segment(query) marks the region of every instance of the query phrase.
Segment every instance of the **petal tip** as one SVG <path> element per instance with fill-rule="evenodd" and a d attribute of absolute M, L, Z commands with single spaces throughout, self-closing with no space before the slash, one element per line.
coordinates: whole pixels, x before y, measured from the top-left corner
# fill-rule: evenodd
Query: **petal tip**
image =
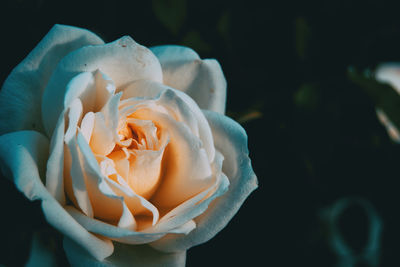
<path fill-rule="evenodd" d="M 127 35 L 126 35 L 122 37 L 117 41 L 120 46 L 124 48 L 130 46 L 138 45 L 137 44 L 132 37 L 131 37 Z"/>

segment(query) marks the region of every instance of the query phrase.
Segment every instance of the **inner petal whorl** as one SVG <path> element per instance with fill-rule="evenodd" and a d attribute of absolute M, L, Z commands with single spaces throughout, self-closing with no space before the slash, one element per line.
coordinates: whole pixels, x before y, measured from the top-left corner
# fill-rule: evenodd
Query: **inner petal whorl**
<path fill-rule="evenodd" d="M 111 176 L 111 171 L 103 174 L 118 183 L 117 174 L 126 182 L 122 186 L 127 186 L 137 194 L 149 200 L 157 188 L 162 177 L 161 164 L 165 148 L 168 143 L 168 135 L 165 129 L 159 129 L 151 120 L 143 120 L 135 118 L 134 112 L 120 121 L 117 133 L 119 140 L 110 154 L 106 155 L 107 162 L 107 166 L 115 170 Z M 111 160 L 112 166 L 110 164 Z"/>

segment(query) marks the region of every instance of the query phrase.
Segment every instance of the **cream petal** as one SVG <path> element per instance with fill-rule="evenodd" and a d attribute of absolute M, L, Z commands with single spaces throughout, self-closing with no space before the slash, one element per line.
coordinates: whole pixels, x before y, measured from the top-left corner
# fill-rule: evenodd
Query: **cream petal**
<path fill-rule="evenodd" d="M 139 79 L 147 79 L 162 82 L 162 74 L 161 67 L 158 60 L 150 50 L 138 44 L 130 36 L 125 36 L 113 42 L 103 45 L 88 46 L 80 48 L 64 57 L 57 66 L 48 83 L 44 92 L 42 102 L 42 116 L 45 130 L 50 135 L 53 131 L 57 119 L 62 110 L 67 84 L 73 77 L 82 72 L 91 72 L 96 70 L 100 70 L 107 75 L 114 81 L 117 88 Z"/>
<path fill-rule="evenodd" d="M 111 241 L 98 238 L 86 230 L 70 216 L 60 204 L 49 193 L 44 186 L 40 177 L 44 177 L 45 174 L 49 143 L 46 137 L 37 132 L 31 131 L 21 131 L 7 134 L 0 136 L 0 163 L 4 176 L 13 180 L 17 188 L 30 200 L 41 200 L 43 212 L 48 223 L 56 229 L 76 242 L 85 250 L 96 259 L 101 260 L 112 254 L 113 250 L 113 245 Z"/>
<path fill-rule="evenodd" d="M 93 132 L 95 120 L 95 115 L 93 112 L 89 112 L 87 113 L 86 113 L 82 120 L 80 128 L 83 136 L 84 136 L 87 143 L 90 143 L 91 137 Z"/>
<path fill-rule="evenodd" d="M 115 139 L 112 130 L 107 127 L 105 118 L 103 113 L 99 112 L 94 114 L 94 125 L 90 141 L 90 146 L 95 154 L 103 155 L 107 155 L 111 153 L 115 146 Z"/>
<path fill-rule="evenodd" d="M 144 120 L 140 120 L 132 118 L 127 118 L 126 121 L 129 126 L 135 131 L 138 140 L 143 140 L 146 144 L 146 149 L 151 150 L 156 150 L 158 146 L 158 143 L 157 128 L 152 121 Z"/>
<path fill-rule="evenodd" d="M 159 213 L 156 207 L 144 198 L 133 191 L 127 183 L 118 173 L 115 167 L 115 163 L 110 158 L 106 157 L 100 157 L 100 169 L 102 174 L 106 176 L 104 178 L 107 183 L 107 186 L 111 189 L 113 193 L 120 197 L 120 199 L 124 201 L 124 204 L 128 207 L 130 212 L 134 215 L 140 215 L 145 214 L 151 216 L 153 219 L 153 225 L 157 222 L 159 217 Z M 107 176 L 112 176 L 113 178 L 112 180 Z M 91 153 L 90 152 L 87 148 L 87 153 Z M 89 155 L 88 158 L 92 158 Z"/>
<path fill-rule="evenodd" d="M 66 178 L 71 181 L 72 192 L 67 190 L 71 198 L 73 197 L 76 203 L 87 216 L 99 218 L 110 221 L 118 222 L 119 225 L 125 228 L 133 229 L 137 226 L 135 220 L 122 199 L 115 195 L 113 191 L 104 183 L 96 170 L 92 170 L 97 166 L 87 162 L 91 159 L 95 160 L 93 155 L 84 137 L 77 127 L 78 122 L 82 112 L 81 101 L 77 98 L 70 104 L 69 121 L 69 126 L 65 136 L 65 141 L 68 147 L 68 151 L 70 155 L 71 164 L 67 166 L 67 173 Z"/>
<path fill-rule="evenodd" d="M 137 98 L 143 97 L 147 99 L 159 99 L 161 105 L 165 105 L 165 109 L 174 108 L 173 113 L 178 113 L 175 119 L 184 119 L 185 123 L 190 126 L 194 134 L 198 131 L 198 135 L 202 142 L 203 146 L 207 153 L 210 162 L 214 161 L 214 156 L 215 152 L 213 140 L 210 128 L 206 119 L 201 111 L 195 101 L 186 94 L 177 90 L 175 90 L 157 82 L 144 80 L 140 80 L 130 84 L 122 90 L 122 99 L 125 105 Z M 196 121 L 197 122 L 192 122 L 192 114 Z M 193 126 L 193 124 L 197 124 L 197 126 Z"/>
<path fill-rule="evenodd" d="M 103 44 L 103 42 L 98 36 L 91 32 L 86 30 L 74 27 L 62 25 L 55 25 L 39 43 L 19 65 L 15 67 L 4 83 L 0 95 L 0 116 L 2 119 L 0 122 L 0 134 L 15 131 L 27 129 L 33 129 L 44 132 L 40 109 L 42 93 L 59 61 L 66 55 L 72 51 L 87 45 Z M 53 121 L 56 122 L 61 111 L 61 109 Z M 9 114 L 13 114 L 10 118 Z"/>
<path fill-rule="evenodd" d="M 200 137 L 199 128 L 199 123 L 193 111 L 192 112 L 193 106 L 192 108 L 176 94 L 174 90 L 167 89 L 162 93 L 160 97 L 156 102 L 156 103 L 165 107 L 172 111 L 175 116 L 176 120 L 181 121 L 191 129 L 192 133 L 198 137 Z"/>
<path fill-rule="evenodd" d="M 190 220 L 176 228 L 171 229 L 167 232 L 138 232 L 118 227 L 93 218 L 88 217 L 78 211 L 75 207 L 69 206 L 65 206 L 65 210 L 86 229 L 91 232 L 104 236 L 111 239 L 122 243 L 135 245 L 142 244 L 146 244 L 153 241 L 157 240 L 164 236 L 168 233 L 179 234 L 187 234 L 195 228 L 195 223 Z"/>
<path fill-rule="evenodd" d="M 107 156 L 108 159 L 111 159 L 115 166 L 115 169 L 118 174 L 123 177 L 128 177 L 129 171 L 129 160 L 128 162 L 129 153 L 125 147 L 124 150 L 119 150 L 115 151 L 108 155 Z"/>
<path fill-rule="evenodd" d="M 107 180 L 111 188 L 120 196 L 122 196 L 127 206 L 134 215 L 143 214 L 149 214 L 153 218 L 152 223 L 153 225 L 157 223 L 159 218 L 159 212 L 157 208 L 143 197 L 137 194 L 126 184 L 125 180 L 120 176 L 118 180 L 119 183 L 109 179 Z"/>
<path fill-rule="evenodd" d="M 63 175 L 64 169 L 64 143 L 65 121 L 65 113 L 63 112 L 60 116 L 55 130 L 53 135 L 51 139 L 50 148 L 50 154 L 49 158 L 47 162 L 46 177 L 46 187 L 49 192 L 61 205 L 65 205 L 64 179 Z"/>
<path fill-rule="evenodd" d="M 80 154 L 77 147 L 76 142 L 76 138 L 78 127 L 79 122 L 82 116 L 82 104 L 77 97 L 70 105 L 68 114 L 69 122 L 68 128 L 64 137 L 64 141 L 68 148 L 66 151 L 67 155 L 66 168 L 64 173 L 66 174 L 65 179 L 69 180 L 71 184 L 72 191 L 66 191 L 70 198 L 74 198 L 76 201 L 76 203 L 83 212 L 89 217 L 93 217 L 93 212 L 92 207 L 87 190 L 85 175 L 81 165 Z M 71 197 L 71 192 L 73 195 Z"/>
<path fill-rule="evenodd" d="M 133 230 L 137 228 L 137 224 L 135 219 L 127 205 L 126 205 L 124 201 L 122 204 L 123 208 L 122 214 L 118 222 L 118 227 L 125 229 L 128 229 Z"/>
<path fill-rule="evenodd" d="M 95 112 L 94 125 L 90 142 L 90 146 L 95 154 L 106 155 L 112 152 L 115 146 L 115 143 L 119 141 L 118 132 L 118 120 L 119 115 L 118 106 L 120 100 L 121 94 L 113 95 L 103 107 L 100 112 Z"/>
<path fill-rule="evenodd" d="M 81 132 L 78 132 L 77 137 L 77 146 L 82 156 L 82 164 L 80 167 L 85 170 L 85 176 L 88 194 L 93 207 L 94 215 L 97 218 L 108 221 L 117 222 L 120 227 L 131 229 L 136 229 L 136 222 L 131 212 L 125 203 L 123 197 L 119 196 L 106 181 L 106 177 L 101 173 L 100 168 L 94 155 Z"/>
<path fill-rule="evenodd" d="M 100 111 L 101 109 L 109 100 L 114 94 L 115 90 L 115 86 L 112 80 L 105 74 L 98 70 L 93 72 L 83 72 L 75 76 L 71 80 L 67 85 L 64 101 L 64 108 L 67 108 L 70 104 L 75 98 L 80 98 L 84 108 L 82 113 L 95 112 Z"/>
<path fill-rule="evenodd" d="M 161 131 L 165 131 L 169 133 L 170 141 L 164 153 L 162 165 L 166 166 L 162 182 L 151 200 L 156 206 L 165 208 L 169 207 L 173 207 L 179 204 L 198 193 L 209 187 L 213 182 L 211 175 L 212 171 L 210 165 L 206 152 L 202 146 L 200 139 L 193 135 L 185 124 L 179 122 L 164 114 L 142 108 L 136 111 L 132 116 L 138 119 L 153 121 Z"/>
<path fill-rule="evenodd" d="M 189 221 L 203 213 L 207 208 L 210 203 L 216 198 L 224 194 L 228 189 L 229 185 L 229 181 L 227 177 L 222 173 L 220 169 L 222 164 L 223 156 L 217 153 L 216 162 L 217 166 L 213 166 L 215 171 L 214 180 L 214 184 L 205 190 L 201 192 L 195 196 L 184 202 L 164 215 L 160 220 L 158 224 L 148 230 L 148 232 L 166 232 L 179 226 L 184 224 Z M 157 248 L 157 243 L 153 245 Z"/>
<path fill-rule="evenodd" d="M 134 246 L 115 243 L 115 253 L 111 256 L 101 262 L 96 260 L 87 253 L 78 245 L 69 239 L 64 239 L 64 247 L 69 262 L 72 266 L 81 267 L 93 266 L 102 267 L 112 267 L 132 265 L 136 267 L 157 267 L 161 266 L 166 267 L 184 267 L 186 262 L 186 251 L 182 251 L 175 253 L 164 253 L 153 249 L 146 245 L 136 245 Z"/>
<path fill-rule="evenodd" d="M 135 153 L 134 154 L 129 161 L 130 164 L 129 173 L 126 179 L 129 185 L 138 195 L 142 196 L 146 199 L 149 199 L 154 193 L 157 189 L 161 181 L 162 177 L 162 167 L 161 162 L 163 158 L 164 152 L 164 148 L 156 151 L 150 150 L 138 150 L 131 153 Z"/>
<path fill-rule="evenodd" d="M 105 122 L 108 128 L 112 129 L 115 133 L 116 134 L 117 132 L 119 112 L 118 107 L 122 93 L 118 93 L 118 94 L 112 96 L 105 105 L 101 108 L 101 113 L 104 114 Z"/>
<path fill-rule="evenodd" d="M 250 193 L 257 188 L 257 179 L 252 169 L 250 160 L 248 156 L 247 139 L 247 135 L 240 125 L 227 117 L 211 111 L 204 111 L 205 115 L 209 122 L 212 130 L 217 150 L 221 151 L 225 158 L 223 164 L 222 169 L 229 179 L 230 185 L 227 192 L 212 202 L 206 211 L 194 219 L 198 227 L 186 236 L 180 236 L 168 235 L 152 244 L 152 246 L 163 251 L 178 251 L 185 250 L 193 246 L 198 245 L 207 241 L 213 237 L 222 229 L 223 229 L 230 220 L 236 213 Z"/>
<path fill-rule="evenodd" d="M 167 45 L 163 46 L 152 47 L 151 49 L 158 58 L 162 66 L 164 84 L 182 91 L 192 97 L 202 109 L 210 110 L 224 114 L 226 101 L 226 81 L 220 65 L 215 59 L 207 59 L 201 60 L 195 52 L 189 48 L 178 46 L 171 46 Z"/>

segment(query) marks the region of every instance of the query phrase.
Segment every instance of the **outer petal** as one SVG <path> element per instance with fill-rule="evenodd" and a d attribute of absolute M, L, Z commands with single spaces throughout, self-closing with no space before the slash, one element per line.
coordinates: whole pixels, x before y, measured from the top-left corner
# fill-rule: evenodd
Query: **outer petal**
<path fill-rule="evenodd" d="M 64 190 L 64 145 L 65 121 L 65 111 L 60 116 L 57 124 L 56 129 L 51 139 L 50 148 L 50 154 L 47 162 L 46 177 L 46 187 L 50 194 L 62 205 L 64 205 L 66 200 Z"/>
<path fill-rule="evenodd" d="M 42 116 L 45 129 L 47 134 L 51 135 L 58 117 L 62 110 L 64 101 L 67 83 L 80 72 L 92 72 L 98 69 L 107 75 L 114 81 L 117 88 L 139 79 L 146 79 L 158 81 L 162 82 L 162 73 L 159 61 L 150 50 L 138 44 L 130 36 L 125 36 L 111 43 L 103 45 L 91 46 L 87 46 L 70 53 L 61 60 L 49 81 L 42 98 Z"/>
<path fill-rule="evenodd" d="M 213 59 L 207 59 L 201 60 L 197 54 L 191 49 L 186 47 L 166 45 L 153 47 L 151 49 L 160 61 L 163 72 L 163 79 L 165 84 L 182 91 L 186 93 L 192 97 L 202 109 L 211 110 L 223 114 L 225 113 L 226 93 L 226 81 L 222 71 L 221 67 L 217 61 Z"/>
<path fill-rule="evenodd" d="M 135 246 L 116 243 L 115 246 L 115 253 L 108 258 L 100 262 L 93 258 L 75 243 L 69 239 L 65 238 L 64 241 L 64 248 L 69 261 L 72 266 L 81 267 L 93 266 L 102 267 L 123 266 L 146 267 L 184 267 L 186 259 L 186 251 L 183 251 L 175 253 L 164 253 L 153 249 L 146 245 L 135 245 Z"/>
<path fill-rule="evenodd" d="M 46 86 L 50 77 L 58 63 L 64 56 L 72 51 L 84 46 L 94 44 L 101 44 L 104 42 L 96 35 L 86 30 L 74 27 L 61 25 L 55 25 L 34 49 L 11 73 L 6 80 L 0 93 L 0 117 L 2 118 L 0 122 L 0 134 L 21 130 L 35 129 L 39 131 L 43 131 L 40 109 L 43 90 Z M 12 118 L 8 114 L 13 114 Z"/>
<path fill-rule="evenodd" d="M 0 155 L 1 169 L 4 175 L 11 178 L 14 182 L 19 190 L 24 193 L 26 197 L 31 200 L 42 199 L 42 208 L 47 221 L 54 227 L 62 233 L 72 239 L 83 247 L 94 257 L 98 259 L 103 259 L 109 256 L 113 251 L 113 244 L 108 240 L 103 240 L 95 236 L 87 231 L 70 216 L 65 210 L 49 193 L 44 186 L 40 178 L 45 176 L 46 162 L 48 155 L 48 151 L 49 143 L 46 137 L 37 132 L 31 131 L 22 131 L 6 134 L 0 137 Z"/>
<path fill-rule="evenodd" d="M 400 63 L 386 63 L 378 66 L 375 72 L 375 75 L 377 80 L 382 82 L 386 82 L 393 86 L 394 89 L 399 93 L 400 93 Z"/>
<path fill-rule="evenodd" d="M 222 152 L 225 158 L 222 168 L 223 172 L 228 176 L 230 183 L 229 189 L 225 194 L 213 201 L 205 212 L 194 219 L 197 225 L 196 229 L 184 236 L 179 236 L 171 234 L 151 244 L 155 248 L 168 252 L 185 250 L 193 246 L 206 242 L 218 233 L 222 229 L 223 229 L 234 215 L 251 192 L 257 188 L 257 179 L 252 169 L 250 160 L 248 156 L 247 141 L 247 136 L 243 128 L 238 124 L 227 117 L 211 111 L 204 111 L 205 115 L 209 122 L 213 133 L 216 149 Z"/>

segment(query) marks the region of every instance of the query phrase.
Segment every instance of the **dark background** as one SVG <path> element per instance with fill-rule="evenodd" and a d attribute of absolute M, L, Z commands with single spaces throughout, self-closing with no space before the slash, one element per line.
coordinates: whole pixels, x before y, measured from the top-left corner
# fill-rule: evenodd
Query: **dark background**
<path fill-rule="evenodd" d="M 380 241 L 379 266 L 400 266 L 400 230 L 398 173 L 400 147 L 389 139 L 384 128 L 376 118 L 374 102 L 363 89 L 349 79 L 348 67 L 353 66 L 361 70 L 368 68 L 373 69 L 379 62 L 400 61 L 400 10 L 394 1 L 348 0 L 294 1 L 258 1 L 248 0 L 239 2 L 210 0 L 194 1 L 185 0 L 121 1 L 93 1 L 7 0 L 0 4 L 1 61 L 0 82 L 2 83 L 10 72 L 29 52 L 55 23 L 79 26 L 95 32 L 107 42 L 129 34 L 141 45 L 178 44 L 192 47 L 203 58 L 216 58 L 221 64 L 228 82 L 227 114 L 241 122 L 248 134 L 250 155 L 260 186 L 247 200 L 233 220 L 211 241 L 193 248 L 187 253 L 187 266 L 334 266 L 338 258 L 330 243 L 332 233 L 322 212 L 344 197 L 359 197 L 371 203 L 382 221 L 383 229 Z M 1 239 L 0 262 L 10 266 L 22 265 L 27 257 L 32 231 L 48 230 L 38 203 L 29 203 L 6 179 L 0 179 Z M 337 221 L 341 232 L 352 249 L 357 253 L 366 245 L 369 228 L 367 217 L 360 207 L 346 209 Z M 63 265 L 62 249 L 58 248 L 59 264 Z M 356 266 L 370 266 L 366 263 Z"/>

